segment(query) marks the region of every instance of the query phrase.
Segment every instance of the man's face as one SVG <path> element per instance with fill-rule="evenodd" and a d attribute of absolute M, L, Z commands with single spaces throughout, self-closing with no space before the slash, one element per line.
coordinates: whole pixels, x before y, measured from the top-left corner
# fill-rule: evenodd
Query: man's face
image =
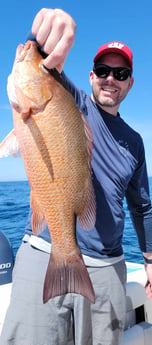
<path fill-rule="evenodd" d="M 111 71 L 108 77 L 104 78 L 100 78 L 96 76 L 96 75 L 92 70 L 90 73 L 90 83 L 92 87 L 92 93 L 91 97 L 93 101 L 99 105 L 102 109 L 114 115 L 117 115 L 117 113 L 119 106 L 122 101 L 126 96 L 128 92 L 131 88 L 133 84 L 133 77 L 128 76 L 127 80 L 121 81 L 116 80 L 113 75 L 113 72 Z M 120 55 L 115 53 L 111 53 L 109 54 L 104 55 L 99 59 L 98 63 L 104 64 L 109 66 L 112 67 L 129 67 L 126 60 Z"/>

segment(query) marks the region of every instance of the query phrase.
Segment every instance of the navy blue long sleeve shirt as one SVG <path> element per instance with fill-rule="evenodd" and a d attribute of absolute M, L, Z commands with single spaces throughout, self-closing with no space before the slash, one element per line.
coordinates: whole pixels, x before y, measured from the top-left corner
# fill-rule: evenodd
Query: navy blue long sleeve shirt
<path fill-rule="evenodd" d="M 123 121 L 118 112 L 116 117 L 100 109 L 83 90 L 76 88 L 72 82 L 62 72 L 62 75 L 79 108 L 86 118 L 92 130 L 94 143 L 92 159 L 93 178 L 93 182 L 96 198 L 96 222 L 95 226 L 92 230 L 88 231 L 81 228 L 78 221 L 76 227 L 76 234 L 78 243 L 82 253 L 89 256 L 98 258 L 107 257 L 115 257 L 123 254 L 122 242 L 125 214 L 123 208 L 123 202 L 125 195 L 130 213 L 138 238 L 140 247 L 143 252 L 152 252 L 152 210 L 150 198 L 144 148 L 143 142 L 141 136 Z M 39 236 L 50 242 L 50 236 L 47 226 Z M 30 213 L 26 229 L 26 233 L 31 233 L 31 213 Z"/>

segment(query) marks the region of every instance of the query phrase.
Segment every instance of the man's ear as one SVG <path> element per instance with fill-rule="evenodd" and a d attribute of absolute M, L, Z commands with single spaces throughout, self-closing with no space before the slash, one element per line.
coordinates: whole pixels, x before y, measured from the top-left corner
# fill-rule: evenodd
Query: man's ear
<path fill-rule="evenodd" d="M 129 91 L 132 87 L 134 82 L 134 78 L 132 77 L 131 76 L 129 86 Z"/>
<path fill-rule="evenodd" d="M 92 86 L 93 74 L 94 74 L 93 71 L 90 71 L 89 79 L 90 83 L 91 87 Z"/>

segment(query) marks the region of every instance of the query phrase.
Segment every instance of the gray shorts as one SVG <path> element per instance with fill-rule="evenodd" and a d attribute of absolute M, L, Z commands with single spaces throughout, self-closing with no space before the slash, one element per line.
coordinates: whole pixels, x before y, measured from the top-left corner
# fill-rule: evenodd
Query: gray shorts
<path fill-rule="evenodd" d="M 17 254 L 13 275 L 13 286 L 11 300 L 0 339 L 0 345 L 120 345 L 125 319 L 125 303 L 126 269 L 125 262 L 123 261 L 107 267 L 87 267 L 94 287 L 96 298 L 95 304 L 90 304 L 90 302 L 82 296 L 74 294 L 69 294 L 53 298 L 48 303 L 43 304 L 42 300 L 43 292 L 43 284 L 48 263 L 49 258 L 49 254 L 40 251 L 31 247 L 29 243 L 23 243 L 20 248 Z"/>

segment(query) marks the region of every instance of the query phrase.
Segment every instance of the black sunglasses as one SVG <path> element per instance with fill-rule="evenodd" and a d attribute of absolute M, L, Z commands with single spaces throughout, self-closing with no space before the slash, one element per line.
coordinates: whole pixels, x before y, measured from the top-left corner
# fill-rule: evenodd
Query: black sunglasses
<path fill-rule="evenodd" d="M 98 78 L 107 78 L 112 70 L 113 74 L 113 76 L 116 80 L 120 81 L 124 81 L 128 79 L 129 75 L 131 78 L 132 72 L 132 70 L 128 68 L 124 67 L 112 67 L 107 65 L 101 64 L 95 64 L 93 68 L 93 72 L 95 73 Z"/>

